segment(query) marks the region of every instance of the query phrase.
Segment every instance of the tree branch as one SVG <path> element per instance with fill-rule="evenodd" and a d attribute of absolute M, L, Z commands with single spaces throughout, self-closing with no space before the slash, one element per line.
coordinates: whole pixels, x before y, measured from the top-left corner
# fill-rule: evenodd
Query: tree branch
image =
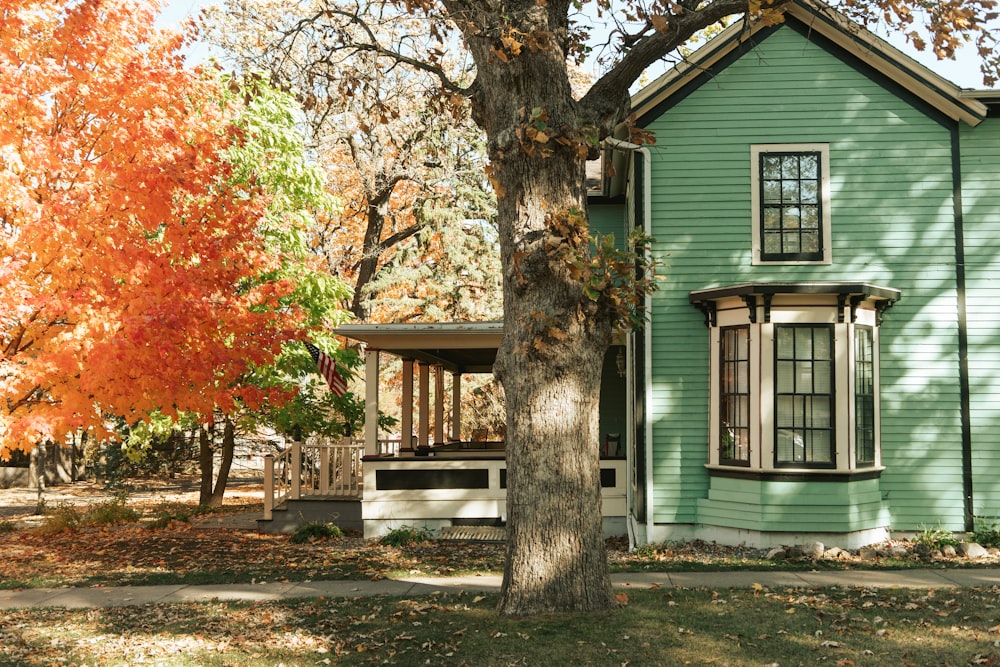
<path fill-rule="evenodd" d="M 629 88 L 648 67 L 682 45 L 695 33 L 729 16 L 736 14 L 745 14 L 748 10 L 748 0 L 715 0 L 698 11 L 691 9 L 697 2 L 685 2 L 680 5 L 685 11 L 667 18 L 667 30 L 640 33 L 633 45 L 618 63 L 595 83 L 581 100 L 580 105 L 583 115 L 599 126 L 605 132 L 610 132 L 616 122 L 620 120 L 627 106 Z"/>

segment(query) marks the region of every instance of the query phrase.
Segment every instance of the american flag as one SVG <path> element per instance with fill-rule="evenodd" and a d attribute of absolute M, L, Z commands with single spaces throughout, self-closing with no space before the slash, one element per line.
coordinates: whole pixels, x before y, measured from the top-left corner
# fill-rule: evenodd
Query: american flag
<path fill-rule="evenodd" d="M 334 359 L 328 355 L 311 343 L 304 341 L 303 342 L 317 366 L 320 373 L 325 379 L 333 392 L 338 396 L 343 396 L 347 389 L 347 384 L 344 378 L 338 373 Z"/>

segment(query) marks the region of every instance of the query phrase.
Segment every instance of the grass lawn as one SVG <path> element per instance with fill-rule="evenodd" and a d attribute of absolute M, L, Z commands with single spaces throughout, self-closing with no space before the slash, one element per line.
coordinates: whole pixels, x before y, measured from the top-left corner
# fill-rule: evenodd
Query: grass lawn
<path fill-rule="evenodd" d="M 875 592 L 855 589 L 799 590 L 661 589 L 630 592 L 626 605 L 610 614 L 554 615 L 525 619 L 505 619 L 495 615 L 496 596 L 442 595 L 419 599 L 373 598 L 341 600 L 307 600 L 278 603 L 212 603 L 87 610 L 36 609 L 0 612 L 0 665 L 168 665 L 172 666 L 233 665 L 468 665 L 482 667 L 506 665 L 729 665 L 733 666 L 798 665 L 942 666 L 1000 665 L 1000 597 L 997 590 Z"/>
<path fill-rule="evenodd" d="M 0 666 L 103 665 L 390 665 L 744 665 L 925 666 L 1000 665 L 1000 588 L 918 591 L 869 590 L 857 588 L 752 590 L 656 588 L 629 591 L 622 607 L 612 613 L 509 619 L 496 616 L 496 595 L 442 595 L 413 599 L 385 598 L 319 599 L 284 602 L 167 604 L 92 610 L 32 609 L 0 611 Z M 32 529 L 14 522 L 0 522 L 0 588 L 171 583 L 222 583 L 332 579 L 376 579 L 401 573 L 425 575 L 501 571 L 503 545 L 435 542 L 390 547 L 355 537 L 293 544 L 288 537 L 222 528 L 217 515 L 198 516 L 192 505 L 153 506 L 113 501 L 77 511 L 65 505 L 54 509 L 50 525 Z M 613 570 L 666 571 L 740 569 L 927 567 L 921 560 L 769 562 L 757 552 L 702 543 L 648 547 L 631 554 L 620 540 L 607 543 Z M 246 511 L 240 506 L 224 508 L 223 513 Z"/>

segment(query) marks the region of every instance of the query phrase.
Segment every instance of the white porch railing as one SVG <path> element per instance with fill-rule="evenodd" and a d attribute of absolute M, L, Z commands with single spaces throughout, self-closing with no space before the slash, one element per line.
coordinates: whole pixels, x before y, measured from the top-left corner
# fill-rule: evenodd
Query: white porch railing
<path fill-rule="evenodd" d="M 293 442 L 291 446 L 273 456 L 269 454 L 265 456 L 264 483 L 264 520 L 273 519 L 273 509 L 288 500 L 297 500 L 303 497 L 318 496 L 361 499 L 363 486 L 362 459 L 364 448 L 363 442 L 352 442 L 346 438 L 339 443 L 335 443 L 318 440 L 305 443 Z"/>

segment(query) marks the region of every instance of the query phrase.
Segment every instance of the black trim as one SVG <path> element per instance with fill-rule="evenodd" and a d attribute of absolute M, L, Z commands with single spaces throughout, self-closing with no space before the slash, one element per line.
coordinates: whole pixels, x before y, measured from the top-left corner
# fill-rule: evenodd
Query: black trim
<path fill-rule="evenodd" d="M 709 468 L 708 472 L 710 477 L 737 479 L 752 481 L 801 482 L 836 483 L 847 483 L 881 478 L 881 469 L 872 469 L 842 474 L 838 474 L 826 472 L 788 472 L 752 471 L 737 469 L 723 469 Z"/>
<path fill-rule="evenodd" d="M 438 469 L 434 470 L 376 470 L 376 490 L 416 490 L 439 489 L 489 489 L 489 469 L 453 470 Z"/>
<path fill-rule="evenodd" d="M 738 61 L 741 57 L 755 48 L 758 43 L 777 31 L 782 26 L 778 25 L 763 29 L 748 37 L 744 32 L 737 33 L 724 43 L 719 45 L 719 49 L 724 49 L 734 42 L 738 42 L 737 46 L 709 68 L 703 69 L 676 92 L 636 118 L 636 126 L 644 128 L 699 89 L 703 85 L 725 70 L 729 66 Z"/>
<path fill-rule="evenodd" d="M 973 116 L 982 115 L 952 93 L 937 86 L 914 70 L 883 55 L 866 43 L 849 33 L 829 17 L 809 6 L 799 2 L 811 15 L 809 23 L 787 13 L 783 23 L 760 30 L 748 36 L 746 27 L 718 47 L 725 50 L 734 42 L 740 43 L 711 67 L 699 71 L 696 75 L 683 74 L 666 85 L 670 85 L 690 77 L 677 91 L 637 117 L 637 125 L 644 128 L 682 101 L 785 25 L 848 66 L 870 79 L 946 128 L 953 124 L 954 120 L 918 95 L 912 92 L 889 76 L 880 72 L 829 38 L 819 33 L 811 23 L 814 19 L 821 21 L 835 31 L 849 37 L 865 52 L 877 56 L 891 68 L 902 71 Z M 982 103 L 992 107 L 989 100 L 973 98 Z M 987 115 L 995 115 L 996 109 L 991 107 Z"/>
<path fill-rule="evenodd" d="M 971 414 L 967 304 L 964 243 L 964 221 L 962 191 L 960 132 L 958 123 L 952 123 L 951 133 L 953 183 L 953 201 L 954 221 L 958 339 L 962 452 L 962 470 L 965 530 L 969 532 L 974 531 L 974 501 L 972 457 Z"/>
<path fill-rule="evenodd" d="M 797 20 L 785 21 L 789 27 L 845 64 L 870 79 L 946 128 L 952 125 L 955 121 L 929 103 L 894 80 L 851 54 L 828 38 L 816 32 L 809 26 Z M 910 70 L 884 58 L 884 62 L 888 62 L 895 68 L 902 69 L 925 85 L 944 97 L 956 101 L 953 95 L 941 90 Z M 832 25 L 833 29 L 845 35 L 849 34 L 820 13 L 815 13 L 816 18 Z M 878 52 L 873 50 L 865 43 L 852 37 L 859 47 L 870 53 L 878 55 Z M 975 115 L 972 111 L 966 108 L 969 113 Z"/>
<path fill-rule="evenodd" d="M 832 324 L 789 323 L 776 325 L 772 342 L 774 351 L 772 373 L 773 382 L 772 397 L 772 407 L 774 418 L 773 441 L 773 464 L 775 468 L 804 468 L 824 470 L 829 469 L 837 470 L 837 419 L 836 400 L 837 392 L 836 381 L 837 371 L 835 326 Z M 829 462 L 787 461 L 779 460 L 777 442 L 781 428 L 778 423 L 778 400 L 780 395 L 805 396 L 822 396 L 814 393 L 804 394 L 793 392 L 779 393 L 777 388 L 778 366 L 782 360 L 778 354 L 779 329 L 809 329 L 825 331 L 828 336 L 831 359 L 827 360 L 830 365 L 831 374 L 829 392 L 831 426 L 827 429 L 808 427 L 812 431 L 827 430 L 830 436 L 829 450 L 832 458 Z M 816 362 L 810 349 L 810 361 Z M 792 360 L 797 363 L 801 360 L 797 357 Z M 805 444 L 803 444 L 803 455 L 805 452 Z"/>
<path fill-rule="evenodd" d="M 690 291 L 688 301 L 697 306 L 705 302 L 714 302 L 727 297 L 738 296 L 742 298 L 754 295 L 801 294 L 855 295 L 895 302 L 901 297 L 901 292 L 896 289 L 877 286 L 866 283 L 828 282 L 805 282 L 797 283 L 776 282 L 772 283 L 748 283 Z"/>

